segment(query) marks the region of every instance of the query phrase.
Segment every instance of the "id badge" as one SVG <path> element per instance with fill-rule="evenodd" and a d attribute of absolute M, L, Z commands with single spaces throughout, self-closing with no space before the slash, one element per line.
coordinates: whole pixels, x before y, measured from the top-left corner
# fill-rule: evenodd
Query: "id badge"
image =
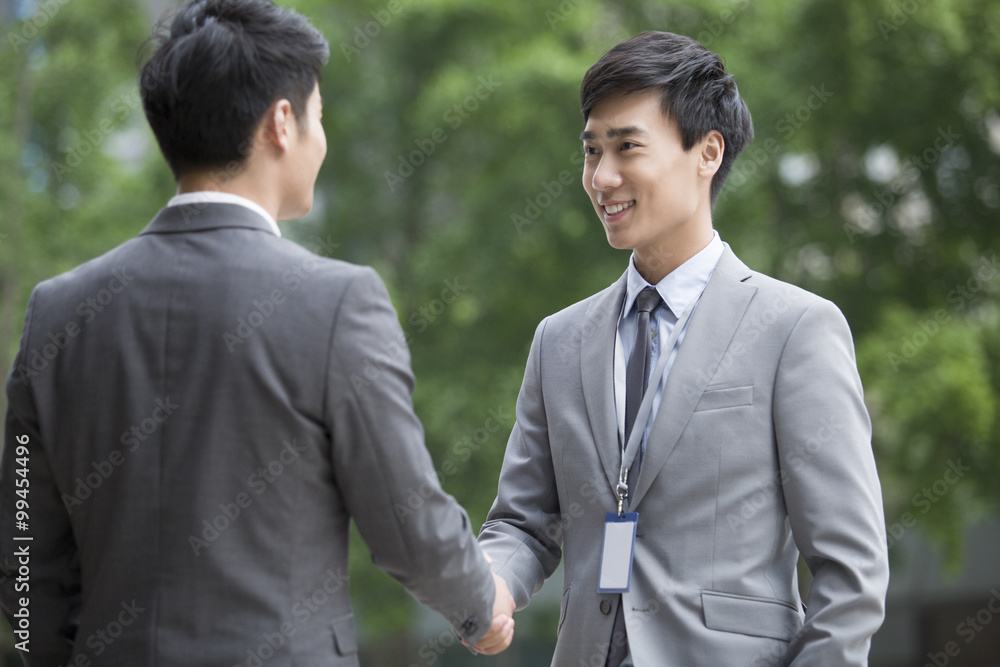
<path fill-rule="evenodd" d="M 598 593 L 629 593 L 634 553 L 634 549 L 638 518 L 638 513 L 632 512 L 624 513 L 621 517 L 616 513 L 606 513 L 598 587 Z"/>

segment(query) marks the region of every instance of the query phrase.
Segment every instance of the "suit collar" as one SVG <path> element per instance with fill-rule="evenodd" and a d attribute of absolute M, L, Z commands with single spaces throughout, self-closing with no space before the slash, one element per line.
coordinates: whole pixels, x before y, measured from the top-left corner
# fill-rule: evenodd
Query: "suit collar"
<path fill-rule="evenodd" d="M 202 190 L 175 195 L 168 201 L 167 206 L 186 205 L 203 205 L 209 203 L 227 203 L 241 205 L 257 213 L 267 221 L 270 228 L 276 236 L 282 236 L 281 231 L 272 215 L 258 203 L 245 197 L 229 192 Z"/>
<path fill-rule="evenodd" d="M 259 230 L 274 235 L 269 223 L 259 214 L 244 206 L 227 203 L 195 203 L 173 206 L 167 206 L 160 211 L 139 235 L 191 232 L 225 228 L 239 228 Z"/>
<path fill-rule="evenodd" d="M 742 282 L 752 276 L 752 272 L 735 254 L 731 249 L 728 243 L 723 242 L 724 249 L 719 261 L 716 266 L 715 273 L 720 273 L 735 281 Z"/>

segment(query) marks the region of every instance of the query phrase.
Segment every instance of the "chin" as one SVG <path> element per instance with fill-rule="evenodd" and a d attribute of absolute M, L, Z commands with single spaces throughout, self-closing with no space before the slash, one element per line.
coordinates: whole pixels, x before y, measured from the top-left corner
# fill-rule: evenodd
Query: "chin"
<path fill-rule="evenodd" d="M 284 211 L 282 213 L 280 220 L 295 220 L 306 216 L 311 211 L 312 205 L 312 197 L 309 200 L 301 203 L 294 207 L 290 207 Z"/>
<path fill-rule="evenodd" d="M 314 202 L 314 193 L 311 188 L 307 195 L 304 199 L 300 208 L 300 212 L 299 217 L 303 217 L 309 213 L 312 209 Z"/>
<path fill-rule="evenodd" d="M 620 233 L 616 233 L 610 230 L 606 230 L 607 241 L 612 248 L 620 250 L 632 250 L 634 246 L 632 239 L 628 238 L 627 235 Z"/>

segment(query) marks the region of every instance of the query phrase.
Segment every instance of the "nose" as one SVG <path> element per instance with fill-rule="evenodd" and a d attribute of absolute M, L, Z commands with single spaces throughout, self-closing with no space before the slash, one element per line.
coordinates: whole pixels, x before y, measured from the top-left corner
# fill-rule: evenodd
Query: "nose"
<path fill-rule="evenodd" d="M 610 156 L 602 156 L 592 175 L 592 185 L 595 190 L 600 191 L 605 191 L 614 189 L 620 186 L 622 182 L 621 176 L 614 161 Z"/>

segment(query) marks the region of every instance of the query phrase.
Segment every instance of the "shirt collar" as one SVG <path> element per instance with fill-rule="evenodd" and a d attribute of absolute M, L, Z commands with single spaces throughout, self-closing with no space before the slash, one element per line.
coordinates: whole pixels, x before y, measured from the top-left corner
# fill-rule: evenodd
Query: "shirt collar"
<path fill-rule="evenodd" d="M 275 236 L 282 237 L 281 231 L 275 220 L 263 207 L 251 200 L 235 194 L 215 191 L 198 191 L 176 195 L 168 201 L 167 206 L 176 206 L 209 203 L 225 203 L 243 206 L 261 215 L 268 223 Z"/>
<path fill-rule="evenodd" d="M 655 287 L 661 297 L 676 317 L 680 317 L 689 304 L 703 292 L 724 250 L 724 246 L 717 231 L 713 230 L 713 238 L 707 246 L 663 278 Z M 629 263 L 627 273 L 626 295 L 621 318 L 628 315 L 638 294 L 644 289 L 651 286 L 639 273 L 634 265 L 634 254 Z"/>

